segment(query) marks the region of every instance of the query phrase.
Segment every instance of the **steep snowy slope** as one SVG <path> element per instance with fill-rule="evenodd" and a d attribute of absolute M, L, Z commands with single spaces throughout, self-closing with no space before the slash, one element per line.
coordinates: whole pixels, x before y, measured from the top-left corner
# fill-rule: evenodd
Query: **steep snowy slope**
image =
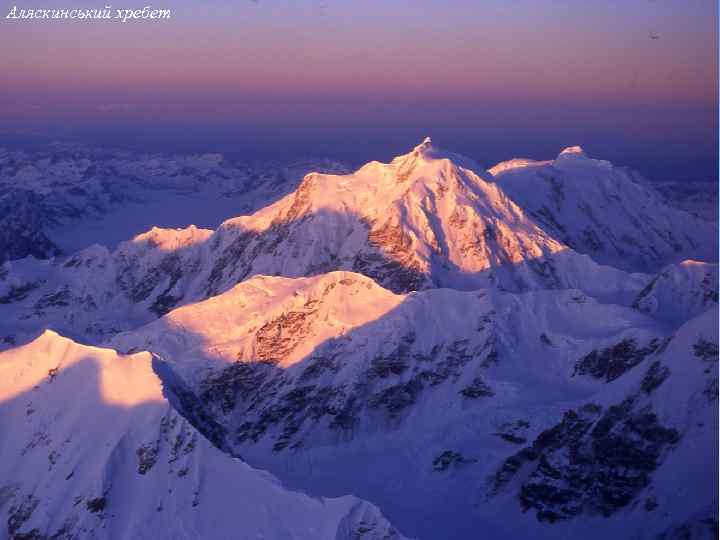
<path fill-rule="evenodd" d="M 372 162 L 349 175 L 308 174 L 297 190 L 251 215 L 230 219 L 217 228 L 152 229 L 113 249 L 95 245 L 66 258 L 13 260 L 0 265 L 0 351 L 0 414 L 0 432 L 18 435 L 0 440 L 0 514 L 7 516 L 8 536 L 48 537 L 70 527 L 82 537 L 206 537 L 220 529 L 228 537 L 333 538 L 393 538 L 396 534 L 374 507 L 357 499 L 317 500 L 289 491 L 230 456 L 238 455 L 315 497 L 351 494 L 373 502 L 406 533 L 426 539 L 465 538 L 698 538 L 718 527 L 712 511 L 717 507 L 717 265 L 678 257 L 713 257 L 715 226 L 669 208 L 633 176 L 570 148 L 552 163 L 513 159 L 486 172 L 466 158 L 435 148 L 429 139 L 387 164 Z M 50 332 L 20 348 L 42 328 L 52 328 L 83 342 L 109 345 L 112 349 L 86 348 Z M 16 166 L 30 186 L 45 186 L 43 176 Z M 177 170 L 177 165 L 149 161 L 149 170 Z M 632 274 L 599 261 L 653 272 Z M 224 168 L 207 156 L 199 160 L 213 171 Z"/>
<path fill-rule="evenodd" d="M 390 290 L 401 292 L 439 287 L 467 290 L 490 287 L 511 291 L 577 288 L 599 299 L 629 304 L 651 279 L 650 275 L 632 274 L 596 264 L 587 256 L 576 253 L 541 229 L 492 182 L 486 182 L 465 158 L 438 149 L 427 140 L 408 154 L 398 157 L 388 164 L 371 162 L 349 176 L 308 174 L 297 191 L 255 214 L 226 221 L 213 233 L 192 227 L 184 230 L 154 229 L 120 245 L 113 253 L 97 246 L 46 266 L 45 274 L 31 282 L 18 263 L 5 268 L 6 279 L 0 282 L 0 297 L 19 307 L 27 324 L 50 325 L 70 334 L 97 340 L 119 329 L 133 328 L 129 321 L 145 321 L 186 303 L 201 300 L 227 290 L 240 281 L 256 274 L 301 277 L 338 269 L 363 273 Z"/>
<path fill-rule="evenodd" d="M 557 531 L 575 531 L 573 523 L 551 526 L 534 514 L 546 506 L 567 522 L 604 512 L 613 519 L 597 518 L 597 538 L 626 525 L 642 531 L 643 515 L 622 518 L 643 497 L 659 465 L 682 438 L 687 426 L 667 421 L 645 417 L 660 402 L 638 397 L 622 414 L 621 453 L 640 455 L 645 462 L 628 464 L 598 451 L 585 466 L 597 489 L 618 492 L 616 501 L 597 502 L 598 508 L 557 509 L 563 505 L 540 485 L 538 499 L 526 508 L 533 512 L 519 520 L 518 486 L 493 488 L 487 477 L 505 478 L 505 460 L 562 421 L 564 413 L 594 402 L 591 415 L 595 423 L 637 391 L 628 381 L 646 380 L 661 385 L 666 375 L 665 363 L 688 357 L 687 350 L 676 347 L 664 352 L 673 341 L 663 333 L 665 327 L 631 308 L 601 304 L 576 290 L 512 294 L 489 290 L 470 292 L 440 289 L 397 296 L 357 273 L 335 272 L 311 278 L 293 279 L 256 276 L 209 300 L 181 307 L 145 327 L 113 338 L 113 346 L 121 350 L 149 349 L 159 354 L 167 368 L 186 382 L 217 421 L 227 428 L 226 443 L 254 463 L 313 493 L 328 495 L 351 491 L 378 504 L 393 521 L 412 534 L 426 538 L 470 537 L 481 527 L 494 531 L 495 537 L 541 536 L 556 538 Z M 672 398 L 682 412 L 685 399 L 697 401 L 709 425 L 696 434 L 703 452 L 712 452 L 712 396 L 703 394 L 717 379 L 712 356 L 689 367 L 692 377 L 671 366 L 672 376 L 691 381 Z M 696 498 L 686 510 L 674 512 L 665 501 L 662 512 L 669 512 L 652 531 L 707 508 Z M 709 320 L 701 319 L 710 354 L 716 334 Z M 624 466 L 640 478 L 627 486 L 619 476 Z M 709 498 L 714 491 L 707 484 L 699 491 Z"/>
<path fill-rule="evenodd" d="M 717 180 L 711 178 L 703 180 L 694 180 L 653 182 L 652 186 L 663 195 L 670 205 L 710 221 L 717 222 L 719 206 L 718 195 L 719 188 Z"/>
<path fill-rule="evenodd" d="M 609 384 L 584 404 L 569 408 L 557 423 L 533 439 L 496 469 L 481 511 L 487 516 L 503 514 L 513 519 L 496 520 L 507 536 L 518 536 L 533 531 L 532 536 L 542 538 L 572 537 L 671 538 L 717 538 L 718 476 L 718 311 L 715 307 L 682 326 L 656 353 L 615 383 Z"/>
<path fill-rule="evenodd" d="M 513 291 L 543 288 L 577 287 L 591 289 L 598 294 L 616 292 L 629 277 L 612 269 L 598 267 L 587 258 L 576 254 L 544 232 L 494 185 L 483 179 L 468 160 L 434 147 L 428 138 L 411 152 L 396 158 L 389 164 L 371 162 L 349 176 L 308 175 L 295 193 L 250 217 L 242 217 L 223 223 L 211 242 L 215 252 L 212 268 L 201 280 L 211 294 L 253 274 L 300 276 L 335 269 L 353 270 L 371 277 L 387 288 L 399 292 L 435 287 L 447 287 L 468 290 L 490 285 Z"/>
<path fill-rule="evenodd" d="M 694 261 L 684 261 L 680 264 L 668 266 L 659 273 L 638 295 L 633 303 L 633 307 L 656 318 L 667 321 L 677 326 L 707 310 L 718 303 L 718 264 L 711 264 Z"/>
<path fill-rule="evenodd" d="M 554 161 L 511 160 L 497 165 L 490 170 L 497 184 L 517 204 L 538 221 L 545 230 L 578 252 L 590 255 L 595 261 L 631 271 L 658 271 L 667 264 L 690 258 L 717 262 L 717 223 L 710 222 L 672 207 L 644 181 L 631 172 L 614 166 L 610 162 L 588 158 L 579 146 L 564 150 Z"/>
<path fill-rule="evenodd" d="M 171 388 L 163 387 L 153 371 L 149 352 L 120 357 L 112 350 L 82 346 L 49 331 L 27 345 L 0 354 L 0 508 L 0 539 L 98 538 L 117 539 L 219 539 L 242 538 L 288 539 L 400 539 L 399 535 L 373 506 L 350 496 L 337 499 L 318 499 L 284 489 L 271 475 L 256 470 L 212 446 L 167 402 L 180 399 Z"/>
<path fill-rule="evenodd" d="M 388 366 L 376 368 L 396 375 L 412 368 L 407 363 L 411 358 L 431 366 L 442 355 L 458 356 L 459 364 L 443 366 L 447 371 L 436 382 L 461 374 L 463 365 L 471 360 L 486 367 L 497 364 L 500 344 L 515 351 L 518 347 L 543 345 L 544 357 L 555 355 L 575 357 L 582 351 L 606 340 L 619 341 L 623 332 L 632 330 L 643 343 L 657 337 L 663 326 L 633 309 L 599 303 L 577 290 L 536 292 L 519 295 L 499 292 L 489 289 L 467 292 L 444 289 L 397 295 L 381 287 L 372 280 L 357 273 L 338 271 L 307 278 L 288 278 L 256 276 L 215 297 L 180 307 L 146 326 L 114 336 L 111 345 L 123 351 L 150 350 L 169 360 L 188 382 L 197 386 L 207 377 L 234 364 L 258 363 L 261 371 L 272 365 L 282 371 L 297 370 L 319 358 L 322 366 L 314 366 L 304 378 L 309 381 L 324 373 L 344 378 L 340 371 L 348 367 L 350 379 L 363 372 L 374 373 L 372 366 L 358 367 L 378 357 L 387 357 Z M 559 360 L 556 367 L 564 378 L 569 368 Z M 548 363 L 546 375 L 552 379 L 556 374 Z M 428 372 L 422 377 L 435 377 Z"/>

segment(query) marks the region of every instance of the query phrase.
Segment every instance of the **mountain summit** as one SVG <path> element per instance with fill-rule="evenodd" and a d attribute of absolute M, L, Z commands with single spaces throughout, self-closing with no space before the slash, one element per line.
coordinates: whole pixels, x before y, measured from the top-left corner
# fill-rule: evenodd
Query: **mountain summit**
<path fill-rule="evenodd" d="M 579 146 L 575 146 L 567 147 L 560 152 L 560 155 L 578 155 L 585 156 L 585 153 L 582 147 L 578 145 Z"/>
<path fill-rule="evenodd" d="M 432 141 L 430 137 L 428 136 L 418 145 L 416 146 L 414 150 L 418 152 L 421 152 L 431 147 L 432 145 Z"/>
<path fill-rule="evenodd" d="M 181 397 L 154 373 L 150 352 L 121 356 L 109 349 L 83 346 L 48 330 L 33 342 L 0 354 L 0 423 L 13 437 L 5 437 L 0 449 L 1 538 L 64 539 L 75 538 L 148 540 L 162 538 L 262 538 L 398 540 L 402 538 L 373 505 L 350 496 L 334 499 L 319 499 L 286 490 L 272 475 L 256 470 L 214 446 L 175 409 Z"/>
<path fill-rule="evenodd" d="M 389 539 L 400 536 L 374 506 L 353 498 L 317 499 L 293 493 L 233 458 L 241 454 L 251 465 L 280 474 L 289 487 L 324 497 L 350 493 L 376 503 L 401 530 L 427 538 L 474 538 L 480 525 L 488 538 L 700 538 L 713 533 L 717 506 L 717 265 L 699 261 L 675 261 L 691 252 L 714 249 L 715 225 L 668 207 L 639 177 L 571 147 L 551 161 L 511 160 L 486 171 L 467 158 L 445 151 L 428 139 L 388 163 L 370 162 L 349 175 L 309 173 L 295 191 L 255 213 L 227 220 L 215 230 L 153 228 L 112 250 L 96 245 L 65 259 L 9 261 L 0 266 L 0 349 L 0 401 L 0 423 L 14 435 L 0 445 L 0 512 L 12 538 L 212 536 Z M 49 331 L 21 346 L 45 327 L 113 349 L 82 346 Z"/>
<path fill-rule="evenodd" d="M 181 305 L 214 296 L 255 275 L 302 277 L 338 270 L 358 272 L 396 293 L 436 288 L 467 290 L 489 287 L 510 292 L 576 288 L 598 299 L 629 305 L 653 277 L 598 264 L 621 262 L 624 270 L 660 270 L 654 266 L 706 245 L 710 224 L 664 205 L 658 196 L 626 173 L 605 162 L 585 157 L 577 147 L 566 150 L 553 163 L 520 160 L 485 171 L 472 160 L 442 149 L 427 138 L 409 152 L 386 163 L 374 161 L 347 175 L 313 173 L 306 175 L 297 190 L 249 216 L 231 218 L 214 231 L 191 227 L 179 230 L 155 228 L 110 252 L 98 246 L 46 265 L 11 264 L 0 275 L 0 298 L 7 298 L 7 304 L 22 304 L 28 327 L 53 325 L 74 335 L 81 334 L 99 339 L 147 322 Z"/>
<path fill-rule="evenodd" d="M 669 206 L 650 184 L 636 173 L 608 162 L 588 157 L 580 146 L 565 148 L 554 161 L 537 161 L 526 159 L 516 159 L 501 163 L 491 168 L 495 183 L 548 233 L 576 251 L 588 255 L 601 264 L 607 264 L 630 271 L 657 272 L 665 265 L 692 258 L 713 262 L 717 260 L 716 224 Z"/>
<path fill-rule="evenodd" d="M 479 522 L 494 528 L 488 538 L 571 538 L 595 519 L 591 539 L 607 538 L 610 530 L 626 529 L 631 538 L 652 538 L 690 519 L 698 526 L 715 511 L 717 498 L 711 499 L 716 469 L 717 393 L 717 306 L 711 306 L 673 334 L 665 334 L 667 326 L 633 308 L 601 303 L 575 290 L 513 293 L 436 289 L 396 296 L 366 277 L 349 272 L 332 272 L 307 278 L 255 276 L 208 300 L 183 306 L 142 328 L 117 336 L 112 343 L 120 350 L 150 350 L 197 395 L 210 416 L 225 428 L 225 442 L 255 466 L 275 472 L 292 485 L 315 494 L 353 493 L 379 504 L 392 522 L 420 538 L 473 538 Z M 666 296 L 667 287 L 660 284 L 645 299 Z M 676 500 L 678 490 L 685 494 L 682 506 Z M 699 456 L 699 462 L 687 461 L 690 452 Z M 418 515 L 417 508 L 433 509 Z"/>
<path fill-rule="evenodd" d="M 427 139 L 408 153 L 394 158 L 390 163 L 370 162 L 352 174 L 343 176 L 316 174 L 307 175 L 296 192 L 253 215 L 226 221 L 209 242 L 213 252 L 206 254 L 212 265 L 202 264 L 206 272 L 197 283 L 204 283 L 207 290 L 193 293 L 207 296 L 225 290 L 236 282 L 256 274 L 298 276 L 339 269 L 363 273 L 396 293 L 436 287 L 463 289 L 493 286 L 512 291 L 570 287 L 587 288 L 601 295 L 624 279 L 611 270 L 598 268 L 590 259 L 577 254 L 541 228 L 492 181 L 493 177 L 469 159 L 438 148 Z M 602 273 L 602 280 L 588 277 Z"/>

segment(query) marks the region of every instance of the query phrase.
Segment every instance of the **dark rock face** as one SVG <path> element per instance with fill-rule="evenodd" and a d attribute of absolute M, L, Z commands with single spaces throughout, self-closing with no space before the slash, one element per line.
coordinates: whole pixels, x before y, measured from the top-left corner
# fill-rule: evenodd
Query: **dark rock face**
<path fill-rule="evenodd" d="M 700 338 L 697 343 L 694 344 L 693 348 L 695 356 L 704 361 L 717 363 L 718 359 L 718 344 L 714 343 L 703 338 Z"/>
<path fill-rule="evenodd" d="M 149 309 L 159 317 L 169 312 L 182 298 L 182 294 L 172 294 L 172 292 L 183 276 L 182 261 L 177 254 L 170 254 L 164 258 L 158 270 L 162 275 L 166 276 L 166 284 L 164 289 L 158 295 Z"/>
<path fill-rule="evenodd" d="M 274 363 L 270 362 L 247 363 L 237 362 L 216 375 L 212 375 L 202 382 L 200 389 L 200 398 L 204 403 L 218 404 L 224 413 L 229 413 L 235 408 L 239 400 L 247 400 L 254 396 L 261 388 L 273 371 Z"/>
<path fill-rule="evenodd" d="M 158 449 L 157 445 L 151 444 L 147 444 L 137 449 L 136 453 L 138 461 L 138 473 L 142 475 L 146 474 L 154 465 L 157 460 L 158 454 Z"/>
<path fill-rule="evenodd" d="M 406 382 L 401 383 L 388 387 L 371 397 L 368 405 L 372 408 L 384 408 L 390 416 L 397 416 L 402 410 L 411 406 L 416 402 L 423 389 L 423 385 L 416 377 Z"/>
<path fill-rule="evenodd" d="M 7 522 L 7 539 L 12 540 L 74 540 L 82 536 L 77 529 L 78 515 L 68 516 L 61 527 L 54 531 L 42 531 L 37 528 L 23 530 L 24 526 L 31 518 L 41 502 L 39 498 L 33 495 L 20 495 L 17 488 L 6 487 L 0 489 L 0 506 L 9 499 L 14 499 L 9 508 Z M 98 519 L 104 519 L 104 512 L 108 504 L 107 496 L 102 496 L 86 500 L 83 511 L 96 514 Z M 82 496 L 75 496 L 74 501 L 74 506 L 78 507 L 83 500 Z"/>
<path fill-rule="evenodd" d="M 168 464 L 172 466 L 176 462 L 183 456 L 190 454 L 194 451 L 197 443 L 197 434 L 190 430 L 188 422 L 177 414 L 170 412 L 161 419 L 160 430 L 157 439 L 142 445 L 136 451 L 136 456 L 138 463 L 138 473 L 145 476 L 156 464 L 163 447 L 168 448 Z M 188 469 L 180 469 L 177 474 L 180 478 L 186 474 Z"/>
<path fill-rule="evenodd" d="M 7 527 L 8 533 L 11 538 L 16 538 L 18 532 L 26 521 L 28 521 L 40 502 L 38 498 L 31 495 L 27 495 L 11 507 L 8 513 Z"/>
<path fill-rule="evenodd" d="M 71 294 L 69 288 L 66 286 L 52 293 L 47 294 L 41 297 L 36 303 L 34 308 L 37 312 L 52 307 L 63 307 L 68 306 L 71 300 Z"/>
<path fill-rule="evenodd" d="M 142 275 L 137 275 L 135 268 L 137 261 L 123 257 L 118 257 L 118 265 L 117 284 L 132 303 L 140 303 L 152 300 L 149 306 L 150 311 L 159 317 L 170 311 L 183 297 L 183 293 L 174 290 L 184 276 L 184 265 L 188 262 L 183 260 L 178 253 L 170 253 L 164 257 L 158 265 Z"/>
<path fill-rule="evenodd" d="M 315 316 L 315 306 L 311 304 L 306 312 L 293 311 L 285 313 L 281 322 L 274 321 L 263 326 L 258 332 L 260 337 L 256 351 L 261 356 L 271 357 L 260 361 L 238 362 L 207 378 L 200 384 L 198 401 L 227 428 L 231 444 L 256 443 L 267 436 L 273 439 L 275 452 L 295 448 L 303 444 L 307 434 L 314 429 L 351 435 L 363 414 L 381 414 L 387 421 L 398 422 L 423 394 L 442 384 L 457 384 L 468 364 L 475 361 L 479 370 L 494 353 L 492 344 L 472 347 L 468 339 L 436 345 L 428 351 L 418 351 L 416 347 L 417 337 L 412 331 L 401 337 L 392 349 L 369 360 L 365 369 L 352 383 L 337 382 L 336 377 L 343 366 L 339 361 L 343 354 L 345 341 L 330 342 L 313 356 L 288 369 L 279 368 L 275 362 L 291 351 L 307 331 L 307 318 Z M 458 399 L 472 400 L 494 396 L 492 389 L 477 375 L 464 389 L 458 391 Z"/>
<path fill-rule="evenodd" d="M 495 435 L 507 442 L 513 444 L 522 444 L 527 443 L 526 432 L 530 427 L 530 423 L 525 420 L 516 420 L 518 421 L 505 423 L 501 425 Z"/>
<path fill-rule="evenodd" d="M 173 391 L 177 396 L 181 405 L 180 409 L 183 413 L 183 416 L 214 445 L 223 451 L 227 451 L 226 434 L 226 430 L 209 414 L 204 406 L 191 392 L 174 388 Z"/>
<path fill-rule="evenodd" d="M 236 238 L 218 255 L 208 279 L 207 292 L 208 297 L 218 294 L 227 270 L 232 267 L 235 262 L 239 260 L 247 247 L 256 235 L 251 232 L 244 232 L 238 234 Z M 213 252 L 219 248 L 220 240 L 219 232 L 213 243 Z"/>
<path fill-rule="evenodd" d="M 658 360 L 651 365 L 642 381 L 641 386 L 642 390 L 649 394 L 659 387 L 667 378 L 670 374 L 669 367 L 662 365 Z"/>
<path fill-rule="evenodd" d="M 477 460 L 473 458 L 467 458 L 458 452 L 447 450 L 436 457 L 433 461 L 433 470 L 440 472 L 446 471 L 450 468 L 461 468 L 469 464 L 477 462 Z"/>
<path fill-rule="evenodd" d="M 50 219 L 43 209 L 43 199 L 40 195 L 21 189 L 16 189 L 0 198 L 0 243 L 0 264 L 8 260 L 20 259 L 28 256 L 43 259 L 59 255 L 62 251 L 45 235 L 45 227 L 50 223 Z"/>
<path fill-rule="evenodd" d="M 486 397 L 491 397 L 495 395 L 495 393 L 480 377 L 476 377 L 469 386 L 462 389 L 460 393 L 466 398 L 475 399 Z"/>
<path fill-rule="evenodd" d="M 8 304 L 21 301 L 27 297 L 29 293 L 41 286 L 43 282 L 29 282 L 19 286 L 11 286 L 6 294 L 0 297 L 0 304 Z"/>
<path fill-rule="evenodd" d="M 638 346 L 637 340 L 630 338 L 621 341 L 615 345 L 601 350 L 594 350 L 582 358 L 576 363 L 573 375 L 585 375 L 608 382 L 615 380 L 640 363 L 648 356 L 656 352 L 661 346 L 659 339 L 653 339 L 644 347 Z"/>
<path fill-rule="evenodd" d="M 416 259 L 411 238 L 399 223 L 388 221 L 380 223 L 361 221 L 368 231 L 368 245 L 375 250 L 357 254 L 352 265 L 352 270 L 366 275 L 393 292 L 399 293 L 420 290 L 426 287 L 429 283 L 429 277 L 423 270 Z"/>
<path fill-rule="evenodd" d="M 93 513 L 100 513 L 106 508 L 107 504 L 107 499 L 104 497 L 97 497 L 86 502 L 86 506 L 88 510 Z"/>
<path fill-rule="evenodd" d="M 712 303 L 718 303 L 720 297 L 718 287 L 717 279 L 713 277 L 712 273 L 707 272 L 701 282 L 701 290 L 703 297 L 703 301 L 706 306 Z"/>
<path fill-rule="evenodd" d="M 403 337 L 397 347 L 387 355 L 374 358 L 371 364 L 371 368 L 367 374 L 370 379 L 384 379 L 393 376 L 398 376 L 403 374 L 408 369 L 411 358 L 411 348 L 416 336 L 412 333 Z"/>
<path fill-rule="evenodd" d="M 703 393 L 710 402 L 719 400 L 720 394 L 717 374 L 718 370 L 718 344 L 701 337 L 693 346 L 694 355 L 704 364 L 704 373 L 707 377 Z"/>
<path fill-rule="evenodd" d="M 304 305 L 302 310 L 287 312 L 262 326 L 256 333 L 256 357 L 263 361 L 270 361 L 283 358 L 292 352 L 302 341 L 303 337 L 307 335 L 312 324 L 317 317 L 319 300 L 310 300 Z"/>
<path fill-rule="evenodd" d="M 560 423 L 540 434 L 530 446 L 524 448 L 506 460 L 492 478 L 492 493 L 497 493 L 522 471 L 524 478 L 517 495 L 523 511 L 533 510 L 540 521 L 553 522 L 574 517 L 583 513 L 609 515 L 626 506 L 650 483 L 651 474 L 659 465 L 665 451 L 680 439 L 677 430 L 664 427 L 650 408 L 641 406 L 639 394 L 606 409 L 594 404 L 588 404 L 578 409 L 567 411 Z"/>

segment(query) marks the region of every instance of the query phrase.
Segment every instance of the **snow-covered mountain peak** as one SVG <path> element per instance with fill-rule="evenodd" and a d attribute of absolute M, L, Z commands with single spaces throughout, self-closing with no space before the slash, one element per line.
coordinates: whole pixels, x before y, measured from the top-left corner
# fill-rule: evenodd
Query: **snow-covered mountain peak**
<path fill-rule="evenodd" d="M 568 155 L 579 156 L 583 156 L 587 157 L 584 150 L 581 146 L 577 145 L 576 146 L 572 146 L 564 148 L 560 153 L 559 156 Z"/>
<path fill-rule="evenodd" d="M 412 158 L 423 158 L 432 159 L 434 153 L 438 151 L 438 147 L 434 146 L 430 137 L 427 137 L 417 145 L 410 152 L 395 157 L 392 161 L 393 163 L 398 162 L 405 161 Z"/>
<path fill-rule="evenodd" d="M 554 482 L 565 469 L 561 460 L 581 446 L 589 449 L 569 471 L 590 475 L 589 484 L 622 495 L 622 499 L 598 499 L 604 508 L 603 531 L 624 524 L 624 513 L 658 491 L 663 498 L 676 483 L 654 474 L 687 429 L 692 429 L 685 452 L 701 437 L 705 450 L 714 428 L 695 429 L 695 417 L 709 423 L 716 405 L 717 320 L 702 316 L 694 331 L 680 330 L 674 349 L 661 324 L 631 308 L 599 303 L 578 291 L 538 291 L 520 294 L 440 289 L 397 295 L 381 289 L 366 277 L 343 271 L 299 279 L 256 276 L 213 298 L 181 307 L 143 328 L 114 337 L 112 344 L 122 350 L 148 348 L 164 360 L 163 366 L 188 384 L 227 432 L 226 443 L 257 466 L 286 475 L 292 485 L 317 493 L 350 491 L 377 502 L 412 533 L 433 538 L 469 538 L 481 517 L 533 500 L 526 510 L 561 509 L 568 527 L 581 527 L 595 510 L 579 505 L 566 512 L 565 499 L 555 497 Z M 572 410 L 592 413 L 592 423 L 604 419 L 595 430 L 565 431 L 565 422 L 576 418 Z M 537 537 L 517 530 L 538 530 L 534 512 L 521 522 L 503 521 L 502 526 L 516 533 L 491 537 Z M 410 493 L 438 515 L 421 518 L 401 504 L 402 493 Z M 519 481 L 477 504 L 491 474 L 499 485 L 516 474 Z M 543 452 L 552 452 L 551 471 L 531 474 L 512 466 L 516 463 L 537 467 Z M 629 522 L 639 529 L 646 518 L 653 522 L 653 534 L 670 526 L 641 510 Z M 571 537 L 548 527 L 541 538 Z M 389 488 L 386 478 L 392 470 L 402 481 Z M 474 486 L 476 497 L 469 502 L 467 486 Z M 627 470 L 640 481 L 627 484 Z M 707 497 L 710 481 L 697 491 Z M 313 475 L 307 475 L 306 463 L 314 463 Z M 539 485 L 537 493 L 518 485 Z M 625 455 L 642 456 L 629 465 Z M 643 491 L 652 478 L 654 491 Z M 347 463 L 363 463 L 358 470 Z"/>
<path fill-rule="evenodd" d="M 468 159 L 436 147 L 429 138 L 389 163 L 372 162 L 351 174 L 309 173 L 297 190 L 256 212 L 224 222 L 217 230 L 152 228 L 111 250 L 96 245 L 67 258 L 9 260 L 0 266 L 0 424 L 12 437 L 0 438 L 0 525 L 0 539 L 293 538 L 297 540 L 394 540 L 401 537 L 373 506 L 354 498 L 318 499 L 350 493 L 381 504 L 404 529 L 423 538 L 474 538 L 481 523 L 488 538 L 534 537 L 543 540 L 577 537 L 685 538 L 689 527 L 713 528 L 717 505 L 717 265 L 690 260 L 655 270 L 655 265 L 702 252 L 717 229 L 671 209 L 635 175 L 570 147 L 550 161 L 516 159 L 496 165 L 490 175 Z M 237 457 L 281 477 L 310 496 L 289 492 L 269 474 L 256 472 Z M 181 167 L 216 171 L 215 157 L 201 156 Z M 49 330 L 28 343 L 43 327 L 111 348 L 86 347 Z M 641 274 L 618 269 L 621 262 L 653 273 Z M 149 160 L 150 172 L 165 165 Z"/>
<path fill-rule="evenodd" d="M 582 163 L 586 161 L 589 163 L 609 163 L 603 161 L 591 160 L 587 155 L 581 146 L 572 146 L 563 149 L 559 154 L 555 160 L 538 160 L 527 158 L 514 158 L 500 162 L 487 170 L 493 177 L 497 177 L 503 173 L 520 169 L 527 169 L 545 166 L 562 165 L 567 161 L 571 163 L 576 160 Z"/>
<path fill-rule="evenodd" d="M 614 165 L 608 161 L 589 158 L 580 147 L 572 147 L 562 151 L 554 161 L 513 160 L 501 163 L 491 169 L 495 183 L 548 233 L 578 252 L 587 254 L 597 262 L 632 271 L 658 271 L 666 265 L 690 258 L 712 261 L 717 260 L 716 225 L 672 207 L 636 173 Z"/>
<path fill-rule="evenodd" d="M 496 176 L 505 171 L 526 167 L 542 165 L 550 163 L 549 161 L 539 161 L 527 158 L 515 158 L 501 162 L 487 170 L 492 176 Z"/>
<path fill-rule="evenodd" d="M 596 174 L 607 175 L 608 171 L 612 171 L 616 168 L 610 161 L 592 158 L 586 154 L 582 147 L 578 146 L 574 146 L 563 149 L 552 163 L 553 166 L 561 170 L 568 170 L 573 172 L 577 170 L 582 171 L 594 170 Z"/>
<path fill-rule="evenodd" d="M 422 142 L 413 148 L 410 152 L 397 156 L 388 164 L 384 164 L 377 162 L 372 162 L 368 165 L 372 166 L 369 170 L 383 170 L 390 173 L 400 182 L 405 182 L 412 179 L 426 178 L 432 175 L 426 169 L 423 174 L 416 174 L 422 166 L 431 165 L 436 168 L 451 167 L 462 167 L 487 180 L 489 177 L 484 169 L 473 160 L 465 156 L 444 149 L 433 143 L 430 137 L 426 137 Z"/>
<path fill-rule="evenodd" d="M 0 298 L 24 303 L 28 319 L 53 320 L 54 327 L 69 333 L 105 337 L 158 317 L 181 305 L 218 295 L 254 275 L 297 277 L 310 276 L 342 269 L 363 274 L 395 293 L 441 287 L 468 291 L 489 286 L 509 291 L 575 288 L 603 299 L 629 303 L 651 279 L 596 265 L 590 258 L 574 252 L 541 222 L 541 214 L 532 216 L 507 196 L 500 180 L 513 173 L 512 169 L 495 178 L 463 157 L 429 146 L 421 152 L 413 152 L 387 163 L 372 162 L 349 175 L 313 173 L 306 175 L 296 191 L 252 215 L 227 220 L 215 231 L 193 227 L 182 229 L 153 229 L 122 244 L 112 253 L 82 253 L 51 265 L 52 276 L 20 281 L 11 269 L 0 283 Z"/>
<path fill-rule="evenodd" d="M 188 398 L 172 385 L 164 388 L 152 369 L 149 352 L 122 356 L 113 350 L 82 346 L 53 332 L 45 332 L 31 343 L 0 353 L 0 426 L 13 437 L 4 437 L 0 449 L 0 538 L 74 538 L 146 540 L 164 538 L 292 538 L 300 540 L 335 540 L 342 537 L 366 540 L 399 540 L 403 538 L 374 506 L 351 496 L 331 499 L 315 498 L 287 490 L 269 473 L 257 471 L 216 447 L 170 404 Z M 204 433 L 220 428 L 205 416 Z"/>
<path fill-rule="evenodd" d="M 214 231 L 207 229 L 198 228 L 194 225 L 191 225 L 186 228 L 177 228 L 173 229 L 153 227 L 148 231 L 135 236 L 129 243 L 140 245 L 146 245 L 166 251 L 171 251 L 183 247 L 187 247 L 204 242 L 211 236 Z"/>
<path fill-rule="evenodd" d="M 71 370 L 85 373 L 87 377 L 97 378 L 97 385 L 92 388 L 75 389 L 79 392 L 91 391 L 96 392 L 104 404 L 127 407 L 163 401 L 162 388 L 160 381 L 153 371 L 151 354 L 147 352 L 121 356 L 113 350 L 81 345 L 51 330 L 46 330 L 32 342 L 12 350 L 13 354 L 0 359 L 0 377 L 5 383 L 0 386 L 0 402 L 11 400 L 25 392 L 30 391 L 37 381 L 46 377 L 51 381 L 60 371 Z M 11 360 L 1 361 L 8 358 L 13 359 L 18 357 L 23 359 L 23 369 L 21 378 L 12 374 L 18 369 Z"/>
<path fill-rule="evenodd" d="M 425 137 L 423 141 L 413 149 L 416 152 L 421 153 L 431 148 L 432 146 L 432 141 L 430 137 L 428 136 L 429 137 Z"/>
<path fill-rule="evenodd" d="M 145 349 L 162 352 L 163 357 L 175 358 L 183 354 L 209 360 L 209 365 L 195 364 L 200 370 L 226 367 L 229 361 L 270 361 L 282 367 L 288 367 L 309 356 L 318 344 L 337 337 L 350 330 L 378 320 L 401 304 L 405 298 L 380 287 L 371 279 L 357 273 L 338 271 L 306 278 L 295 279 L 258 275 L 244 281 L 224 293 L 201 302 L 186 305 L 176 309 L 146 327 L 144 332 L 118 335 L 113 341 L 121 350 Z M 165 340 L 167 333 L 182 337 L 177 340 Z"/>
<path fill-rule="evenodd" d="M 656 318 L 678 325 L 708 310 L 718 303 L 718 265 L 692 260 L 687 260 L 677 264 L 668 266 L 658 273 L 638 295 L 633 303 L 633 307 Z"/>

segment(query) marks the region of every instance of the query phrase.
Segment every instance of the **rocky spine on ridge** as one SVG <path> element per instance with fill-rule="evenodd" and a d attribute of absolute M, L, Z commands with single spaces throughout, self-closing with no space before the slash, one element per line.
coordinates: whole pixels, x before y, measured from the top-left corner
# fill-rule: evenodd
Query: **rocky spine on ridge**
<path fill-rule="evenodd" d="M 501 185 L 467 158 L 444 151 L 427 140 L 406 155 L 396 157 L 388 165 L 372 161 L 349 176 L 308 174 L 295 192 L 254 214 L 226 221 L 216 231 L 156 229 L 123 244 L 111 253 L 92 247 L 69 258 L 46 265 L 35 289 L 21 299 L 30 319 L 50 319 L 60 328 L 101 338 L 122 329 L 128 319 L 146 322 L 184 304 L 213 296 L 254 275 L 308 276 L 335 270 L 350 270 L 361 273 L 397 293 L 445 286 L 465 291 L 487 286 L 509 291 L 578 288 L 594 296 L 628 302 L 646 285 L 649 278 L 599 266 L 586 256 L 578 254 L 545 230 L 506 195 Z M 21 272 L 12 273 L 12 263 L 5 284 L 0 280 L 0 295 L 11 297 L 11 289 L 29 285 Z M 68 318 L 66 306 L 75 306 L 76 314 Z M 62 296 L 60 307 L 47 301 Z"/>

